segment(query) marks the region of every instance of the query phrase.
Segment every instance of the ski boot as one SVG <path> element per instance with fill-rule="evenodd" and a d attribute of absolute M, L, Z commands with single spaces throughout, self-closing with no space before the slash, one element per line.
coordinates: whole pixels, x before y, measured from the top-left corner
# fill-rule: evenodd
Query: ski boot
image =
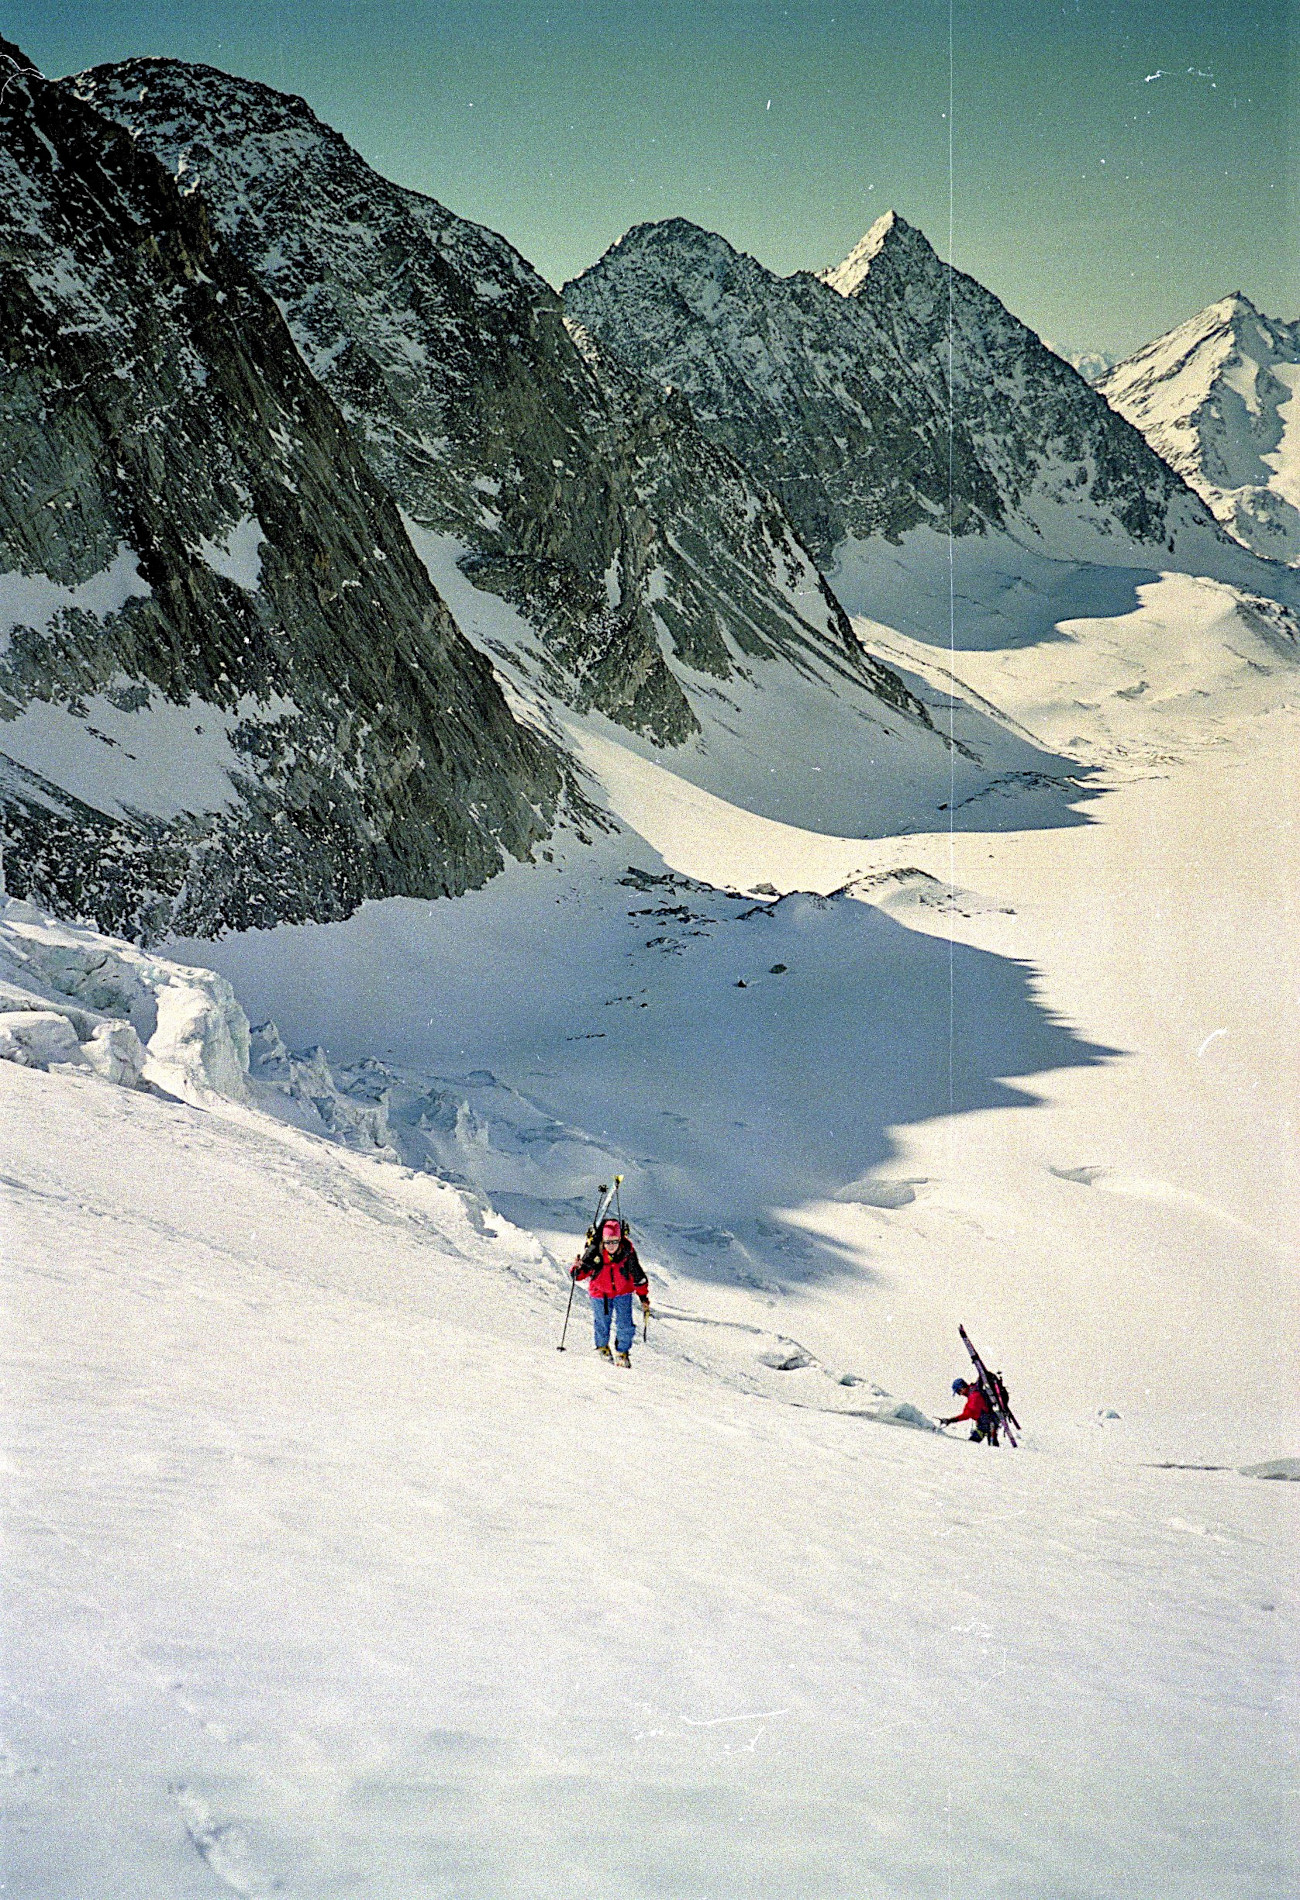
<path fill-rule="evenodd" d="M 619 1351 L 614 1356 L 614 1362 L 619 1366 L 623 1368 L 630 1368 L 630 1356 L 628 1352 L 624 1351 Z"/>
<path fill-rule="evenodd" d="M 601 1346 L 596 1349 L 598 1356 L 607 1361 L 611 1360 L 613 1356 L 609 1345 Z"/>

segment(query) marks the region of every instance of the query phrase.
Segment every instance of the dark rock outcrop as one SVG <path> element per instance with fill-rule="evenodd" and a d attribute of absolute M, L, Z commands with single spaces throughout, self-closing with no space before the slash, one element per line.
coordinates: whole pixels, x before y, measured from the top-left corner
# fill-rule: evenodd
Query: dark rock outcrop
<path fill-rule="evenodd" d="M 462 638 L 335 404 L 307 370 L 275 304 L 214 230 L 202 198 L 182 192 L 153 155 L 64 84 L 44 81 L 13 47 L 0 49 L 0 460 L 0 607 L 10 640 L 0 663 L 0 725 L 9 890 L 137 938 L 346 915 L 367 896 L 450 894 L 478 884 L 549 831 L 562 793 L 562 765 L 549 744 L 513 720 L 487 660 Z"/>
<path fill-rule="evenodd" d="M 688 408 L 642 377 L 635 362 L 605 360 L 566 324 L 563 302 L 505 240 L 377 174 L 301 100 L 209 68 L 162 60 L 134 60 L 81 75 L 77 90 L 158 157 L 184 189 L 197 188 L 226 239 L 282 309 L 303 357 L 355 428 L 374 469 L 414 523 L 437 536 L 471 582 L 511 603 L 539 636 L 498 650 L 504 664 L 580 712 L 594 709 L 659 743 L 677 744 L 697 728 L 675 665 L 725 680 L 748 659 L 831 649 L 861 687 L 917 712 L 898 679 L 866 658 L 775 498 L 719 444 L 702 437 Z"/>

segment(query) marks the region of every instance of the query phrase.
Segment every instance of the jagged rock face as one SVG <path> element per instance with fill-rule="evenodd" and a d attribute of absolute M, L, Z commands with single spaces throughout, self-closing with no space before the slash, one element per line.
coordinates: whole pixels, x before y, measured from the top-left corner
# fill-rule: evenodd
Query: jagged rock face
<path fill-rule="evenodd" d="M 900 535 L 913 526 L 1000 517 L 998 493 L 982 474 L 964 429 L 954 431 L 950 511 L 948 414 L 935 389 L 920 381 L 864 308 L 835 295 L 808 273 L 781 280 L 720 237 L 677 219 L 634 228 L 590 270 L 564 288 L 566 307 L 608 350 L 683 392 L 700 427 L 775 491 L 801 536 L 822 562 L 846 536 Z"/>
<path fill-rule="evenodd" d="M 1300 566 L 1300 423 L 1293 418 L 1300 395 L 1300 325 L 1265 317 L 1239 292 L 1212 305 L 1109 370 L 1097 383 L 1105 397 L 1208 504 L 1218 521 L 1245 546 L 1265 556 Z"/>
<path fill-rule="evenodd" d="M 0 45 L 9 78 L 0 92 L 0 571 L 0 737 L 9 890 L 140 939 L 346 915 L 366 896 L 450 894 L 480 883 L 549 830 L 563 784 L 551 747 L 513 722 L 487 661 L 462 639 L 335 406 L 305 369 L 276 307 L 213 231 L 201 199 L 183 196 L 153 157 L 64 86 L 42 80 L 12 47 Z"/>
<path fill-rule="evenodd" d="M 1159 544 L 1185 526 L 1205 526 L 1199 505 L 1181 481 L 1076 373 L 975 281 L 943 265 L 921 233 L 888 212 L 841 265 L 820 275 L 778 278 L 716 237 L 680 220 L 637 227 L 565 291 L 566 305 L 607 347 L 684 390 L 700 425 L 778 491 L 796 527 L 824 561 L 844 538 L 899 535 L 924 524 L 966 532 L 1002 526 L 1022 529 L 1050 550 L 1053 516 L 1105 536 Z"/>
<path fill-rule="evenodd" d="M 680 661 L 699 672 L 728 678 L 734 653 L 743 662 L 781 657 L 806 674 L 812 661 L 821 677 L 837 676 L 928 727 L 930 714 L 893 671 L 861 648 L 846 614 L 790 525 L 777 499 L 748 480 L 734 456 L 701 434 L 681 394 L 660 396 L 570 319 L 575 342 L 598 375 L 638 507 L 659 561 L 649 580 L 650 609 Z"/>
<path fill-rule="evenodd" d="M 693 668 L 725 679 L 745 652 L 833 641 L 847 664 L 860 667 L 856 644 L 779 509 L 700 437 L 685 405 L 666 405 L 625 366 L 607 376 L 566 328 L 561 300 L 503 239 L 380 177 L 300 100 L 205 68 L 152 59 L 97 69 L 76 81 L 81 94 L 130 130 L 181 182 L 197 184 L 224 236 L 279 304 L 306 361 L 356 428 L 375 471 L 417 524 L 461 543 L 460 566 L 476 585 L 503 596 L 543 633 L 542 645 L 512 656 L 547 690 L 582 710 L 593 707 L 662 744 L 685 740 L 697 724 L 663 649 Z"/>

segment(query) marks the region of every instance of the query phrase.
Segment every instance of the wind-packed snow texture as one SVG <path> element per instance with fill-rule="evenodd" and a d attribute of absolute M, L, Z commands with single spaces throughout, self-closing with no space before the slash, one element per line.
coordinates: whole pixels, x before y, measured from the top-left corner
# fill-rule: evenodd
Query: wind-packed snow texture
<path fill-rule="evenodd" d="M 1298 1455 L 1295 762 L 1300 720 L 1296 575 L 1226 540 L 1181 480 L 1061 361 L 891 215 L 831 279 L 777 279 L 692 226 L 641 227 L 559 303 L 501 241 L 376 178 L 296 100 L 174 62 L 134 62 L 76 82 L 137 134 L 130 146 L 68 87 L 40 97 L 48 131 L 107 168 L 62 251 L 48 244 L 56 151 L 22 151 L 49 188 L 35 231 L 52 283 L 20 290 L 52 323 L 70 295 L 55 253 L 87 263 L 108 310 L 150 249 L 98 249 L 96 206 L 148 184 L 166 256 L 193 257 L 161 304 L 220 342 L 221 428 L 274 431 L 211 506 L 194 407 L 154 445 L 188 459 L 198 485 L 145 535 L 97 503 L 79 557 L 55 509 L 16 510 L 11 656 L 48 668 L 6 727 L 47 750 L 5 770 L 65 806 L 53 771 L 124 814 L 187 812 L 234 781 L 244 689 L 212 643 L 172 690 L 113 646 L 178 594 L 254 630 L 276 598 L 304 615 L 312 664 L 281 675 L 268 637 L 259 704 L 291 714 L 322 673 L 338 719 L 285 767 L 287 812 L 347 787 L 392 850 L 390 892 L 410 873 L 427 777 L 403 707 L 458 784 L 460 714 L 523 763 L 562 743 L 581 794 L 552 828 L 554 780 L 510 779 L 531 815 L 505 837 L 495 772 L 462 817 L 501 873 L 468 895 L 367 900 L 363 879 L 268 893 L 263 928 L 219 935 L 220 903 L 159 954 L 15 898 L 0 908 L 0 1101 L 8 1646 L 0 1741 L 0 1883 L 20 1900 L 344 1900 L 1276 1900 L 1300 1887 L 1293 1820 Z M 654 1296 L 626 1372 L 595 1359 L 588 1298 L 566 1278 L 600 1185 L 616 1175 Z M 1009 1382 L 1023 1443 L 995 1453 L 948 1432 L 961 1321 Z M 64 435 L 23 425 L 25 483 L 89 412 L 62 371 L 45 390 Z M 79 654 L 76 753 L 47 687 L 64 652 Z M 459 652 L 440 594 L 473 646 L 481 722 L 441 661 Z M 247 411 L 231 395 L 261 336 L 276 360 Z M 31 385 L 75 348 L 55 325 Z M 382 606 L 358 622 L 346 605 L 361 575 Z"/>
<path fill-rule="evenodd" d="M 1243 544 L 1266 557 L 1300 566 L 1300 323 L 1287 323 L 1263 315 L 1239 292 L 1210 306 L 1099 377 L 1097 385 L 1115 409 L 1140 429 L 1152 446 L 1205 499 L 1219 521 Z"/>
<path fill-rule="evenodd" d="M 522 869 L 455 903 L 369 905 L 350 923 L 216 945 L 259 1001 L 282 985 L 304 1028 L 335 1022 L 427 1078 L 419 1107 L 372 1061 L 352 1095 L 384 1095 L 417 1172 L 209 1094 L 201 1108 L 82 1073 L 0 1064 L 7 1211 L 10 1662 L 5 1734 L 6 1881 L 20 1895 L 443 1895 L 463 1900 L 706 1895 L 712 1900 L 945 1900 L 948 1894 L 1272 1900 L 1295 1884 L 1286 1759 L 1295 1662 L 1294 1511 L 1294 1455 L 1294 1095 L 1277 1053 L 1296 1044 L 1285 799 L 1296 710 L 1204 725 L 1201 745 L 1116 778 L 1093 827 L 858 843 L 795 831 L 722 806 L 611 739 L 594 756 L 615 805 L 659 840 L 634 842 L 643 886 L 592 883 L 592 863 Z M 656 1304 L 628 1374 L 595 1361 L 580 1304 L 559 1357 L 567 1259 L 609 1164 L 620 1161 Z M 924 1428 L 950 1405 L 960 1317 L 1010 1378 L 1026 1444 L 995 1455 Z M 57 1008 L 76 958 L 116 971 L 133 953 L 9 907 L 5 940 Z M 328 1073 L 263 1031 L 252 1058 L 297 1115 Z M 955 1102 L 935 1029 L 952 955 L 958 965 Z M 729 882 L 857 887 L 859 895 L 723 900 Z M 426 1169 L 477 1174 L 537 1237 Z M 766 1175 L 766 1232 L 725 1218 L 744 1209 Z M 599 1003 L 586 986 L 599 958 L 626 983 Z M 670 1195 L 699 1209 L 690 1227 L 663 1217 Z M 676 1090 L 656 1044 L 689 1056 Z M 858 1142 L 838 1132 L 857 1086 Z M 561 1095 L 587 1120 L 545 1112 Z"/>

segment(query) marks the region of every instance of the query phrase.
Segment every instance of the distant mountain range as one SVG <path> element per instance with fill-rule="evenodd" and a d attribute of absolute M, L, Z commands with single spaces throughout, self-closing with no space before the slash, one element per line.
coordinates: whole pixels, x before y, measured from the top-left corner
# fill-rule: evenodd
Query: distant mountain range
<path fill-rule="evenodd" d="M 762 801 L 794 771 L 831 780 L 805 749 L 827 744 L 848 794 L 824 804 L 828 824 L 852 825 L 857 783 L 875 773 L 909 788 L 983 770 L 978 750 L 934 729 L 924 688 L 867 651 L 844 610 L 871 613 L 870 562 L 852 580 L 854 552 L 1001 543 L 1040 559 L 1215 573 L 1249 565 L 1177 467 L 977 282 L 945 267 L 920 233 L 889 212 L 834 271 L 783 278 L 683 220 L 637 227 L 559 297 L 504 239 L 379 176 L 300 100 L 202 66 L 143 59 L 52 82 L 0 42 L 0 344 L 5 369 L 0 419 L 0 758 L 9 889 L 139 939 L 345 915 L 366 897 L 458 893 L 541 845 L 558 821 L 596 822 L 567 749 L 566 719 L 609 719 L 636 744 L 698 753 L 740 744 Z"/>
<path fill-rule="evenodd" d="M 1300 325 L 1264 316 L 1239 292 L 1211 305 L 1109 370 L 1097 383 L 1102 394 L 1209 505 L 1215 516 L 1242 544 L 1271 559 L 1300 565 Z"/>
<path fill-rule="evenodd" d="M 187 190 L 199 190 L 225 240 L 279 305 L 306 363 L 352 424 L 376 473 L 414 522 L 451 542 L 469 579 L 515 606 L 539 636 L 511 657 L 580 712 L 593 708 L 660 743 L 677 743 L 696 728 L 694 715 L 666 656 L 725 680 L 741 656 L 827 646 L 889 700 L 906 703 L 901 685 L 867 660 L 780 508 L 723 449 L 699 435 L 689 411 L 567 329 L 561 299 L 504 239 L 379 176 L 300 100 L 208 68 L 152 60 L 93 70 L 74 82 L 80 97 L 125 127 Z"/>

